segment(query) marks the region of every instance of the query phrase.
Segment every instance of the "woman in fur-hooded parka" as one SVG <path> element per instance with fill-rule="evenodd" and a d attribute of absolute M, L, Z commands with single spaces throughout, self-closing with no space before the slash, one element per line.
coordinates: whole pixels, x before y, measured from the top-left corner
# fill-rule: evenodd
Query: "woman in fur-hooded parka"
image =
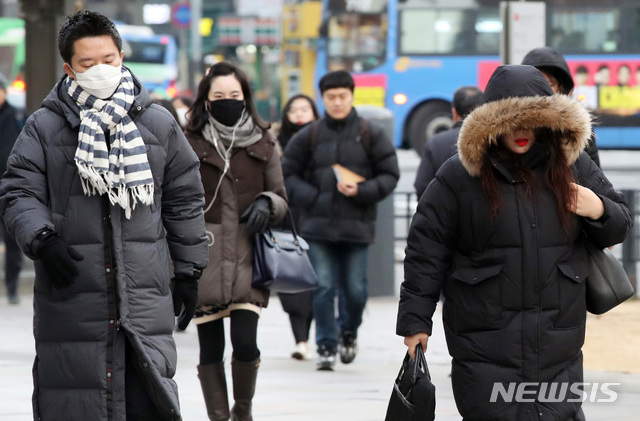
<path fill-rule="evenodd" d="M 623 196 L 616 192 L 600 170 L 583 150 L 591 134 L 590 115 L 579 103 L 564 95 L 554 95 L 542 74 L 532 66 L 501 66 L 494 72 L 485 91 L 484 104 L 466 118 L 458 142 L 458 154 L 444 164 L 421 198 L 409 233 L 397 323 L 397 334 L 404 337 L 411 353 L 419 343 L 425 348 L 432 331 L 432 317 L 442 290 L 444 295 L 443 320 L 448 347 L 452 358 L 452 384 L 457 407 L 464 420 L 583 420 L 581 396 L 562 389 L 583 381 L 582 356 L 586 316 L 585 296 L 586 256 L 584 241 L 590 241 L 602 248 L 622 242 L 633 225 Z M 532 130 L 535 134 L 529 151 L 521 154 L 510 152 L 504 141 L 520 130 Z M 579 192 L 562 197 L 554 190 L 553 169 L 564 167 L 566 177 L 587 188 L 570 185 Z M 571 207 L 572 200 L 581 200 L 583 191 L 595 200 L 600 217 L 595 219 L 579 215 L 584 211 Z M 515 391 L 526 383 L 526 393 L 519 403 Z M 488 179 L 494 180 L 493 198 L 485 185 Z M 563 212 L 559 206 L 568 206 L 573 211 Z"/>

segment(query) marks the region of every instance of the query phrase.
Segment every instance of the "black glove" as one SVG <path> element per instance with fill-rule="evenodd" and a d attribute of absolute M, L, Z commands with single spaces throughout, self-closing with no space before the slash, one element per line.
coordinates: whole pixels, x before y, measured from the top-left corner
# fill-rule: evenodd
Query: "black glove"
<path fill-rule="evenodd" d="M 68 287 L 73 283 L 79 272 L 75 262 L 81 261 L 85 258 L 56 235 L 51 235 L 42 241 L 38 248 L 36 255 L 41 262 L 53 287 L 58 288 L 64 288 Z"/>
<path fill-rule="evenodd" d="M 174 310 L 175 316 L 179 316 L 177 325 L 179 330 L 185 330 L 195 314 L 198 297 L 198 278 L 186 275 L 177 275 L 172 279 L 173 287 L 173 291 L 172 291 Z M 184 309 L 182 308 L 184 303 Z"/>
<path fill-rule="evenodd" d="M 253 201 L 241 216 L 240 218 L 240 222 L 246 222 L 250 234 L 260 233 L 264 233 L 269 226 L 271 215 L 271 209 L 270 200 L 265 197 L 260 197 Z"/>

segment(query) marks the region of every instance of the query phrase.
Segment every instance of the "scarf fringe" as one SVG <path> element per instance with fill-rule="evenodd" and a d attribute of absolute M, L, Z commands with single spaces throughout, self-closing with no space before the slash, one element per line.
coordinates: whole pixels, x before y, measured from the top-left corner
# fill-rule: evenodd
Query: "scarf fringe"
<path fill-rule="evenodd" d="M 111 205 L 119 205 L 125 212 L 125 217 L 129 219 L 138 202 L 144 205 L 151 206 L 154 202 L 154 184 L 143 185 L 127 188 L 123 183 L 116 186 L 108 178 L 107 174 L 85 164 L 76 161 L 76 165 L 79 173 L 82 187 L 85 195 L 100 195 L 107 194 Z"/>

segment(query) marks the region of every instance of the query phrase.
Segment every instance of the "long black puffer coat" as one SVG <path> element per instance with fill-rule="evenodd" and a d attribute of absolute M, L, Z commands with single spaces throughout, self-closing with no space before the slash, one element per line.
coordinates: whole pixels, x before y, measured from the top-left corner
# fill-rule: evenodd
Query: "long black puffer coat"
<path fill-rule="evenodd" d="M 138 204 L 128 220 L 120 206 L 110 206 L 104 197 L 84 195 L 74 158 L 78 142 L 79 108 L 59 82 L 44 101 L 43 106 L 30 117 L 18 139 L 7 164 L 7 171 L 0 185 L 0 210 L 9 231 L 26 254 L 34 259 L 37 248 L 36 233 L 45 227 L 53 228 L 66 243 L 85 257 L 77 264 L 80 273 L 71 287 L 59 289 L 53 288 L 40 261 L 35 259 L 34 312 L 34 333 L 36 344 L 33 405 L 34 419 L 45 421 L 125 421 L 125 337 L 131 344 L 148 393 L 165 420 L 180 420 L 177 386 L 173 379 L 177 361 L 176 348 L 172 335 L 174 320 L 170 281 L 172 261 L 174 274 L 192 275 L 194 268 L 206 267 L 208 260 L 203 211 L 204 193 L 198 170 L 199 162 L 177 123 L 166 110 L 154 104 L 146 90 L 136 81 L 136 98 L 129 112 L 143 139 L 154 180 L 154 203 L 150 206 Z"/>
<path fill-rule="evenodd" d="M 443 322 L 452 364 L 452 385 L 457 406 L 464 420 L 582 420 L 581 402 L 567 402 L 576 395 L 569 394 L 556 402 L 544 402 L 536 392 L 525 395 L 534 402 L 516 403 L 500 397 L 490 402 L 497 385 L 507 390 L 527 381 L 535 384 L 526 391 L 550 387 L 548 383 L 582 383 L 582 347 L 585 333 L 586 311 L 585 301 L 586 255 L 583 236 L 602 248 L 624 240 L 633 225 L 623 196 L 615 191 L 601 171 L 583 150 L 591 132 L 590 117 L 580 104 L 565 95 L 553 95 L 541 74 L 531 66 L 505 66 L 497 70 L 487 88 L 485 98 L 502 98 L 481 106 L 466 118 L 458 142 L 459 153 L 444 164 L 421 198 L 409 234 L 405 262 L 405 279 L 401 288 L 397 328 L 397 335 L 408 336 L 421 332 L 432 333 L 432 317 L 442 289 L 444 295 Z M 490 145 L 515 128 L 533 128 L 548 127 L 561 132 L 565 157 L 574 170 L 577 182 L 593 190 L 603 200 L 605 213 L 598 221 L 573 215 L 566 235 L 560 222 L 555 197 L 543 182 L 548 159 L 544 147 L 537 142 L 527 154 L 537 187 L 534 196 L 527 196 L 524 182 L 511 172 L 508 165 L 493 157 L 491 161 L 503 201 L 499 215 L 493 219 L 478 176 Z"/>

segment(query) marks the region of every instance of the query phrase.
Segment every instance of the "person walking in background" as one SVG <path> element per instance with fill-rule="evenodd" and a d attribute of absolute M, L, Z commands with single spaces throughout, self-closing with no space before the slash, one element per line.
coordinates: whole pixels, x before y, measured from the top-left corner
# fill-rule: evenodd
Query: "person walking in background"
<path fill-rule="evenodd" d="M 452 103 L 452 113 L 454 125 L 451 129 L 440 133 L 429 139 L 425 146 L 414 184 L 418 199 L 435 176 L 436 172 L 445 161 L 457 153 L 457 144 L 458 134 L 462 125 L 464 118 L 482 102 L 482 91 L 476 87 L 470 86 L 463 86 L 455 91 Z"/>
<path fill-rule="evenodd" d="M 499 66 L 491 77 L 484 93 L 483 104 L 466 118 L 459 135 L 457 155 L 445 163 L 421 197 L 409 231 L 404 268 L 405 278 L 401 287 L 396 333 L 404 338 L 412 358 L 418 345 L 425 350 L 432 331 L 432 317 L 442 290 L 444 294 L 443 321 L 449 352 L 452 357 L 452 385 L 457 408 L 464 419 L 507 420 L 550 419 L 559 420 L 584 420 L 579 396 L 572 392 L 559 399 L 537 399 L 545 394 L 543 387 L 559 390 L 562 385 L 583 384 L 582 351 L 586 320 L 585 279 L 587 274 L 585 241 L 589 241 L 601 248 L 623 242 L 633 224 L 624 196 L 617 192 L 584 150 L 591 135 L 591 117 L 581 104 L 565 95 L 555 95 L 542 73 L 529 65 Z M 508 389 L 513 385 L 531 385 L 531 399 L 524 401 L 495 398 L 496 388 Z"/>
<path fill-rule="evenodd" d="M 187 127 L 188 118 L 187 113 L 189 109 L 193 104 L 193 100 L 190 96 L 182 95 L 178 95 L 171 101 L 174 108 L 178 117 L 178 121 L 183 129 Z"/>
<path fill-rule="evenodd" d="M 564 95 L 571 96 L 574 88 L 574 82 L 567 63 L 561 53 L 550 47 L 542 47 L 533 49 L 527 53 L 523 59 L 522 64 L 533 66 L 540 70 L 547 80 L 554 93 L 559 93 Z M 596 165 L 600 166 L 598 150 L 594 133 L 592 133 L 589 141 L 585 149 Z"/>
<path fill-rule="evenodd" d="M 6 101 L 7 93 L 5 80 L 0 77 L 0 176 L 6 172 L 6 164 L 16 140 L 20 132 L 20 128 L 15 109 Z M 19 276 L 22 266 L 23 257 L 20 248 L 12 236 L 8 234 L 3 220 L 0 217 L 0 234 L 3 240 L 5 246 L 4 271 L 7 296 L 9 304 L 17 304 L 20 302 L 18 291 Z"/>
<path fill-rule="evenodd" d="M 177 356 L 173 337 L 174 311 L 181 312 L 180 323 L 184 329 L 195 312 L 200 274 L 208 262 L 203 210 L 204 198 L 198 170 L 199 163 L 175 120 L 161 107 L 153 104 L 148 92 L 123 64 L 122 40 L 113 22 L 99 13 L 83 10 L 70 17 L 60 26 L 58 44 L 65 73 L 36 112 L 29 117 L 7 162 L 7 169 L 0 183 L 0 210 L 8 231 L 28 257 L 35 259 L 34 314 L 35 359 L 33 405 L 34 419 L 80 421 L 177 420 L 181 419 L 175 374 Z"/>
<path fill-rule="evenodd" d="M 399 171 L 395 148 L 382 130 L 359 116 L 353 106 L 354 81 L 347 71 L 336 71 L 324 75 L 318 83 L 326 113 L 324 117 L 301 130 L 289 142 L 285 150 L 282 165 L 290 201 L 300 212 L 300 232 L 309 244 L 309 255 L 319 281 L 319 288 L 314 292 L 313 309 L 316 326 L 316 340 L 319 370 L 333 370 L 338 350 L 342 363 L 352 363 L 357 353 L 357 332 L 367 300 L 367 263 L 369 244 L 374 241 L 376 205 L 393 191 L 399 178 Z M 336 163 L 365 178 L 360 182 L 338 180 L 332 167 Z M 334 301 L 339 290 L 341 294 L 337 321 Z"/>
<path fill-rule="evenodd" d="M 252 419 L 252 404 L 260 360 L 260 352 L 257 345 L 257 330 L 260 311 L 268 305 L 269 291 L 252 288 L 252 237 L 283 218 L 287 209 L 286 195 L 279 155 L 276 150 L 276 141 L 268 132 L 269 125 L 258 116 L 248 80 L 243 71 L 231 63 L 219 62 L 210 68 L 199 84 L 195 101 L 190 109 L 186 134 L 191 146 L 201 161 L 200 171 L 206 197 L 205 218 L 207 232 L 210 238 L 209 257 L 213 263 L 203 272 L 196 315 L 200 352 L 198 371 L 209 419 L 247 421 Z M 233 349 L 231 367 L 235 404 L 230 412 L 224 364 L 225 338 L 223 317 L 230 317 L 230 336 Z"/>
<path fill-rule="evenodd" d="M 312 354 L 309 349 L 308 342 L 311 325 L 313 318 L 313 291 L 307 291 L 295 294 L 278 293 L 284 311 L 288 313 L 296 345 L 291 357 L 300 360 L 310 359 Z M 319 116 L 316 106 L 311 98 L 303 94 L 298 94 L 293 96 L 288 100 L 283 109 L 278 141 L 283 151 L 292 137 L 311 122 L 317 120 Z M 300 227 L 298 210 L 290 202 L 289 207 L 295 226 Z M 285 218 L 282 223 L 284 229 L 291 229 L 289 220 Z"/>

